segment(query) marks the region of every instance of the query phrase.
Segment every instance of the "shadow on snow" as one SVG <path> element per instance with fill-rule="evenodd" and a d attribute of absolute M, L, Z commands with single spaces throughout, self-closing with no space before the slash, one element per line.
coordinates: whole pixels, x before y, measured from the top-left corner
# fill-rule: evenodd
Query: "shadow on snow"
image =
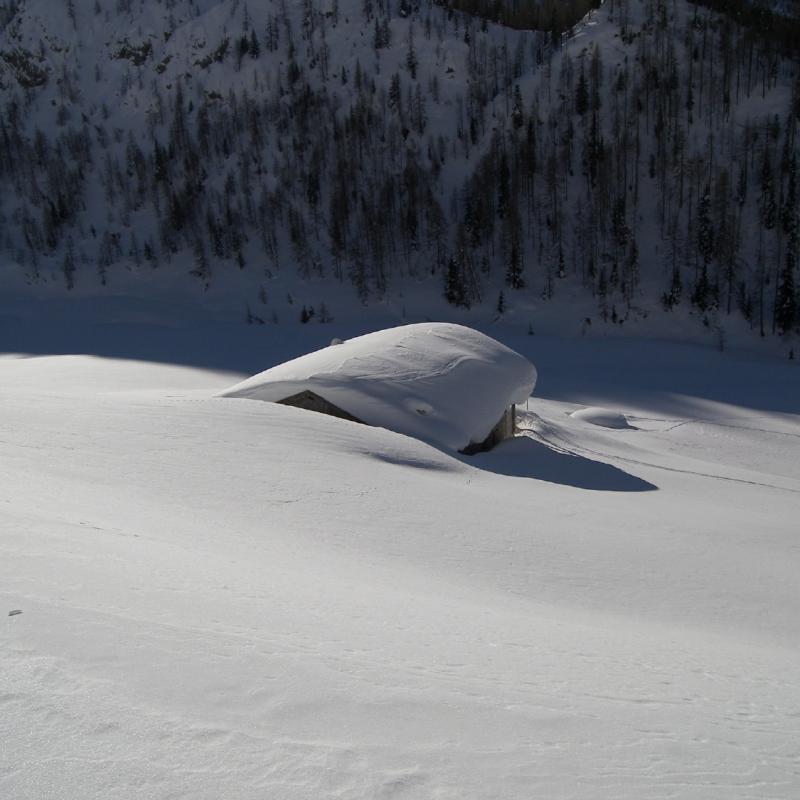
<path fill-rule="evenodd" d="M 641 492 L 658 490 L 655 485 L 604 462 L 592 460 L 583 456 L 559 451 L 525 436 L 519 436 L 501 443 L 490 452 L 463 458 L 464 462 L 482 470 L 506 476 L 528 478 L 587 490 L 621 492 Z"/>

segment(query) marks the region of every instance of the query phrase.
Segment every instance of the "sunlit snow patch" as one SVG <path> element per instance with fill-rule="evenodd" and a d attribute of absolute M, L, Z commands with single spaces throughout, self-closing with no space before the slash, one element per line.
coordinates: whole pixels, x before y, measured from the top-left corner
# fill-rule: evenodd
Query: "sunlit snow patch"
<path fill-rule="evenodd" d="M 536 369 L 527 359 L 492 338 L 464 326 L 442 323 L 422 323 L 382 330 L 330 346 L 265 371 L 223 392 L 221 396 L 246 398 L 297 405 L 406 434 L 452 450 L 467 450 L 490 440 L 501 423 L 510 426 L 509 408 L 528 399 L 536 382 Z"/>

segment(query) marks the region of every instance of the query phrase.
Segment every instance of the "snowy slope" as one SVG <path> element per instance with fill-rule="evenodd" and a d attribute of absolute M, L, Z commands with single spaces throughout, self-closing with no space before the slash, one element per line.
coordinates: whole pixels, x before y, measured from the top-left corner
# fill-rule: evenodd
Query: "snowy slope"
<path fill-rule="evenodd" d="M 309 389 L 363 422 L 413 436 L 427 442 L 457 451 L 474 442 L 484 441 L 509 405 L 526 402 L 534 387 L 537 372 L 530 362 L 505 346 L 476 330 L 446 323 L 420 323 L 378 331 L 338 343 L 262 372 L 223 392 L 223 396 L 277 402 Z"/>
<path fill-rule="evenodd" d="M 522 414 L 526 436 L 464 462 L 405 436 L 268 403 L 242 403 L 212 396 L 233 382 L 230 373 L 84 357 L 0 359 L 0 796 L 17 800 L 109 798 L 427 798 L 794 799 L 800 790 L 800 642 L 797 525 L 800 504 L 798 372 L 788 366 L 671 346 L 523 338 L 509 343 L 541 366 L 539 395 Z M 570 415 L 585 406 L 623 413 L 635 430 L 601 428 Z"/>

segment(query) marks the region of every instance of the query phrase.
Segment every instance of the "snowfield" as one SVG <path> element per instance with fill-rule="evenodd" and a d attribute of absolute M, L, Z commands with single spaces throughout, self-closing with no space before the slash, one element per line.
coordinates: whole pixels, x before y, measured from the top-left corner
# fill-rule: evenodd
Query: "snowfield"
<path fill-rule="evenodd" d="M 214 396 L 248 373 L 76 355 L 0 359 L 0 795 L 15 800 L 114 798 L 256 799 L 367 798 L 685 800 L 800 797 L 800 373 L 793 365 L 656 342 L 572 341 L 523 336 L 507 342 L 539 367 L 538 395 L 520 408 L 522 435 L 477 458 L 457 457 L 402 435 L 271 403 L 241 402 Z M 571 412 L 613 408 L 633 429 L 616 430 Z M 279 363 L 287 354 L 263 342 L 253 361 Z"/>

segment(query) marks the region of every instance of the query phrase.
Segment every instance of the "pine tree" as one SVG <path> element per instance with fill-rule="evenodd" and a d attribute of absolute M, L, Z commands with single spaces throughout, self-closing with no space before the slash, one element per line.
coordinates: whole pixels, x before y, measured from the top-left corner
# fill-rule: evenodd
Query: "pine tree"
<path fill-rule="evenodd" d="M 416 80 L 417 74 L 418 62 L 414 45 L 413 24 L 409 24 L 408 41 L 408 47 L 406 55 L 406 67 L 413 81 Z"/>
<path fill-rule="evenodd" d="M 679 269 L 676 268 L 673 272 L 669 289 L 662 297 L 662 302 L 666 310 L 671 310 L 680 303 L 682 292 L 682 283 Z"/>
<path fill-rule="evenodd" d="M 785 259 L 785 265 L 781 275 L 781 279 L 778 288 L 776 302 L 775 321 L 777 329 L 780 334 L 787 334 L 792 331 L 798 319 L 797 297 L 795 293 L 794 274 L 796 262 L 796 257 L 793 247 L 790 246 Z"/>
<path fill-rule="evenodd" d="M 418 134 L 421 135 L 424 133 L 427 123 L 427 111 L 421 87 L 418 82 L 415 87 L 412 110 L 412 114 L 414 126 Z"/>
<path fill-rule="evenodd" d="M 604 155 L 604 143 L 600 131 L 597 113 L 593 113 L 590 127 L 588 140 L 586 146 L 586 155 L 589 184 L 592 189 L 596 186 L 598 171 L 599 167 Z"/>
<path fill-rule="evenodd" d="M 776 221 L 776 202 L 772 167 L 768 148 L 765 146 L 762 159 L 761 176 L 760 219 L 764 229 L 769 230 L 774 229 Z"/>
<path fill-rule="evenodd" d="M 76 269 L 74 254 L 74 247 L 72 237 L 68 237 L 67 245 L 62 263 L 62 270 L 64 275 L 66 288 L 70 290 L 74 288 L 74 277 Z"/>
<path fill-rule="evenodd" d="M 374 21 L 373 32 L 373 47 L 377 53 L 384 46 L 381 31 L 380 19 L 377 16 Z"/>
<path fill-rule="evenodd" d="M 505 279 L 507 285 L 511 288 L 518 290 L 524 288 L 525 284 L 523 277 L 523 261 L 520 243 L 517 236 L 512 234 L 509 250 L 508 261 Z"/>
<path fill-rule="evenodd" d="M 397 112 L 402 117 L 402 92 L 399 73 L 394 73 L 391 78 L 388 96 L 388 100 L 389 108 Z"/>
<path fill-rule="evenodd" d="M 746 164 L 743 164 L 740 168 L 737 183 L 736 196 L 736 200 L 740 208 L 744 206 L 747 196 L 748 183 L 747 178 L 747 171 Z"/>
<path fill-rule="evenodd" d="M 694 288 L 693 301 L 702 312 L 715 305 L 709 275 L 709 268 L 715 253 L 714 233 L 710 215 L 710 191 L 708 185 L 700 201 L 698 212 L 697 247 L 702 260 L 702 264 L 700 274 Z"/>
<path fill-rule="evenodd" d="M 519 83 L 514 86 L 511 116 L 512 123 L 515 129 L 519 129 L 525 124 L 523 102 Z"/>
<path fill-rule="evenodd" d="M 210 283 L 210 271 L 204 243 L 200 237 L 196 237 L 193 247 L 194 253 L 194 267 L 189 273 L 197 277 L 202 281 L 204 290 L 208 290 Z"/>
<path fill-rule="evenodd" d="M 444 291 L 445 298 L 450 305 L 468 307 L 470 306 L 464 272 L 463 258 L 460 254 L 459 257 L 452 256 L 448 259 L 444 278 L 445 282 Z"/>
<path fill-rule="evenodd" d="M 798 222 L 797 162 L 796 155 L 793 153 L 789 161 L 787 172 L 787 184 L 786 195 L 783 202 L 781 212 L 781 222 L 783 231 L 790 239 L 797 234 Z"/>
<path fill-rule="evenodd" d="M 597 293 L 599 310 L 604 322 L 607 322 L 608 318 L 608 307 L 607 302 L 609 287 L 604 265 L 600 270 L 598 278 L 598 282 Z"/>
<path fill-rule="evenodd" d="M 254 29 L 252 29 L 250 38 L 249 51 L 251 57 L 256 60 L 260 57 L 260 45 L 256 33 Z"/>
<path fill-rule="evenodd" d="M 575 110 L 578 115 L 582 116 L 588 111 L 589 103 L 589 93 L 588 84 L 584 70 L 582 62 L 578 81 L 575 92 Z"/>
<path fill-rule="evenodd" d="M 616 247 L 621 250 L 625 248 L 628 242 L 630 235 L 630 230 L 627 223 L 626 214 L 626 205 L 625 196 L 617 198 L 612 213 L 612 231 Z"/>
<path fill-rule="evenodd" d="M 781 216 L 782 228 L 788 239 L 784 264 L 776 294 L 775 311 L 775 325 L 779 333 L 786 334 L 792 330 L 800 318 L 795 287 L 795 272 L 800 244 L 800 223 L 798 219 L 797 196 L 796 156 L 792 154 L 788 170 L 787 192 Z"/>
<path fill-rule="evenodd" d="M 713 259 L 715 251 L 714 232 L 710 214 L 710 207 L 711 199 L 708 185 L 700 202 L 698 212 L 697 244 L 698 250 L 703 262 L 703 266 L 707 269 Z"/>

